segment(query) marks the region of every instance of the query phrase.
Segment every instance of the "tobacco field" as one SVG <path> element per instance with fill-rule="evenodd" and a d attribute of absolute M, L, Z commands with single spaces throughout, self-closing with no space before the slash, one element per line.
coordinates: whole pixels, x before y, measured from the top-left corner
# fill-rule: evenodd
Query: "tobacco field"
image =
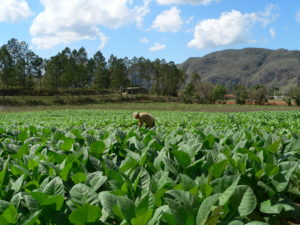
<path fill-rule="evenodd" d="M 128 225 L 270 225 L 300 224 L 300 112 L 203 113 L 205 112 L 150 111 L 156 117 L 156 128 L 138 128 L 137 121 L 130 117 L 133 111 L 63 110 L 59 111 L 25 112 L 21 113 L 0 114 L 0 224 L 49 225 L 117 224 Z"/>

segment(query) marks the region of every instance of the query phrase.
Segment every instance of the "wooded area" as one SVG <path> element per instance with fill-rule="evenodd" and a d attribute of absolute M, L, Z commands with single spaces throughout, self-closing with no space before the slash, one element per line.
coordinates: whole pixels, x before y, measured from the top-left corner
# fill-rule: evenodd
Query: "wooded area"
<path fill-rule="evenodd" d="M 0 65 L 1 87 L 2 95 L 21 95 L 25 94 L 32 95 L 53 95 L 64 92 L 82 94 L 87 93 L 91 94 L 109 90 L 118 90 L 130 86 L 137 86 L 145 88 L 149 93 L 163 95 L 176 96 L 179 89 L 184 85 L 184 73 L 177 68 L 174 62 L 168 62 L 158 59 L 151 61 L 142 57 L 130 59 L 126 58 L 118 58 L 112 54 L 107 61 L 99 50 L 90 59 L 84 47 L 77 49 L 72 50 L 67 47 L 62 51 L 49 59 L 43 59 L 32 51 L 29 47 L 27 43 L 13 38 L 0 48 Z"/>

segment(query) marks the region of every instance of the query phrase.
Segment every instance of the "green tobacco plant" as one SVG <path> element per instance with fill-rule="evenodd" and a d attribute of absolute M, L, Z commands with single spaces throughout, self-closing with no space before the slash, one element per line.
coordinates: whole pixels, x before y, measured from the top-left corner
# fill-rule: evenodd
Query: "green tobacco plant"
<path fill-rule="evenodd" d="M 300 193 L 300 116 L 299 112 L 262 112 L 221 114 L 217 113 L 152 111 L 157 123 L 152 129 L 140 128 L 132 121 L 131 111 L 72 110 L 1 114 L 0 129 L 0 224 L 47 224 L 52 225 L 73 224 L 174 225 L 248 225 L 283 224 L 287 222 L 300 223 L 300 209 L 299 205 Z"/>

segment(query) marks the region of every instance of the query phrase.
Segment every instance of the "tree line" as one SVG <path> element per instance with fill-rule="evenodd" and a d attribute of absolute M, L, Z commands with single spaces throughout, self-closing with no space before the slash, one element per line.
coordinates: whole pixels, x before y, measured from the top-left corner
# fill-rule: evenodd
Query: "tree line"
<path fill-rule="evenodd" d="M 84 47 L 78 50 L 74 49 L 66 48 L 49 59 L 43 59 L 31 50 L 26 42 L 13 38 L 0 48 L 0 70 L 1 92 L 8 94 L 28 93 L 32 94 L 36 93 L 45 94 L 45 92 L 55 93 L 68 92 L 92 92 L 96 93 L 105 90 L 117 90 L 130 86 L 138 86 L 153 94 L 176 96 L 183 84 L 185 79 L 184 73 L 178 69 L 175 63 L 159 59 L 152 61 L 148 59 L 135 57 L 131 59 L 125 58 L 119 58 L 113 55 L 106 60 L 102 53 L 98 50 L 90 59 Z"/>
<path fill-rule="evenodd" d="M 219 85 L 215 85 L 207 81 L 203 81 L 196 71 L 187 79 L 185 72 L 178 69 L 173 61 L 168 62 L 163 59 L 150 60 L 142 57 L 129 59 L 127 57 L 123 58 L 119 58 L 111 54 L 107 60 L 99 50 L 90 59 L 84 47 L 72 50 L 67 47 L 49 59 L 43 59 L 31 50 L 26 42 L 13 38 L 0 47 L 0 91 L 2 96 L 11 95 L 41 95 L 74 94 L 78 95 L 85 94 L 109 93 L 122 90 L 127 87 L 134 86 L 140 87 L 148 93 L 163 96 L 180 96 L 185 103 L 214 103 L 218 100 L 225 100 L 224 96 L 228 91 L 225 86 Z M 245 86 L 237 85 L 230 90 L 238 104 L 245 104 L 246 100 L 250 99 L 254 100 L 256 104 L 264 104 L 268 99 L 269 94 L 277 88 L 270 90 L 261 85 L 248 89 Z M 291 90 L 286 100 L 290 105 L 292 98 L 300 106 L 300 85 Z"/>

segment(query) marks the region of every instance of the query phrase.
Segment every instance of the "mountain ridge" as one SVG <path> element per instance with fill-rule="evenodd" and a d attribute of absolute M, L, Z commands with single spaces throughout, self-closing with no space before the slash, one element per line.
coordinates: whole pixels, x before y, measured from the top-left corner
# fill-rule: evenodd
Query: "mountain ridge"
<path fill-rule="evenodd" d="M 191 74 L 195 71 L 198 73 L 203 81 L 208 81 L 214 84 L 220 84 L 226 86 L 229 90 L 236 85 L 241 84 L 249 88 L 259 84 L 264 85 L 268 88 L 278 87 L 283 92 L 288 92 L 291 88 L 300 83 L 300 51 L 281 49 L 274 50 L 262 48 L 246 48 L 242 49 L 229 49 L 210 53 L 202 57 L 191 57 L 181 64 L 178 65 L 178 68 L 183 70 L 187 75 L 187 81 L 189 81 Z"/>

